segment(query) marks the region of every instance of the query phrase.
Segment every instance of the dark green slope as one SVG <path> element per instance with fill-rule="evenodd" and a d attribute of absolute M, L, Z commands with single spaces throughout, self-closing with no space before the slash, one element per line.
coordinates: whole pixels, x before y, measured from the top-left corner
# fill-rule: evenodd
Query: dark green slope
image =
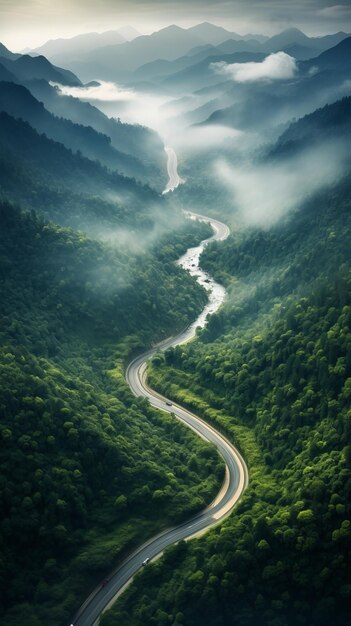
<path fill-rule="evenodd" d="M 250 130 L 257 129 L 263 131 L 270 127 L 274 129 L 278 120 L 282 123 L 288 123 L 292 117 L 299 117 L 320 107 L 332 102 L 342 94 L 347 93 L 347 87 L 350 76 L 350 59 L 351 37 L 347 37 L 342 42 L 318 56 L 308 61 L 300 61 L 295 76 L 288 80 L 278 82 L 273 85 L 256 83 L 248 84 L 235 84 L 235 89 L 232 98 L 234 104 L 222 106 L 201 123 L 206 124 L 223 124 L 230 127 Z"/>
<path fill-rule="evenodd" d="M 0 62 L 0 81 L 13 82 L 17 82 L 17 80 L 15 76 Z"/>
<path fill-rule="evenodd" d="M 79 151 L 92 160 L 98 160 L 111 169 L 120 170 L 127 175 L 134 176 L 143 175 L 143 164 L 134 157 L 121 153 L 111 146 L 111 140 L 108 136 L 98 132 L 91 127 L 80 124 L 75 124 L 69 120 L 57 117 L 48 112 L 40 101 L 36 100 L 26 88 L 21 85 L 5 82 L 0 82 L 0 111 L 5 112 L 14 117 L 29 122 L 39 133 L 44 133 L 50 138 L 63 144 L 68 148 L 76 152 Z"/>
<path fill-rule="evenodd" d="M 270 150 L 269 155 L 280 159 L 287 155 L 300 152 L 319 143 L 336 140 L 347 142 L 351 133 L 351 97 L 347 97 L 334 103 L 321 108 L 289 125 L 286 131 L 282 134 L 272 150 Z"/>
<path fill-rule="evenodd" d="M 29 55 L 14 55 L 5 49 L 0 45 L 0 60 L 8 70 L 21 80 L 45 79 L 47 81 L 58 82 L 65 85 L 74 86 L 79 86 L 83 83 L 71 71 L 52 65 L 45 57 L 41 55 L 33 57 Z"/>
<path fill-rule="evenodd" d="M 319 71 L 324 70 L 351 70 L 351 64 L 350 58 L 351 48 L 351 38 L 349 35 L 336 45 L 327 49 L 318 56 L 302 63 L 301 66 L 308 69 L 317 66 Z"/>
<path fill-rule="evenodd" d="M 11 52 L 4 44 L 0 43 L 0 56 L 7 59 L 14 60 L 20 57 L 21 56 L 20 54 Z"/>
<path fill-rule="evenodd" d="M 15 202 L 20 202 L 24 208 L 36 210 L 60 224 L 80 229 L 96 235 L 108 234 L 114 229 L 128 226 L 144 232 L 144 238 L 155 229 L 154 220 L 158 218 L 165 228 L 164 217 L 166 213 L 171 221 L 179 219 L 164 208 L 165 204 L 156 192 L 134 180 L 109 171 L 98 163 L 73 153 L 62 145 L 49 139 L 44 135 L 40 135 L 28 124 L 20 120 L 16 120 L 5 113 L 0 113 L 0 188 L 3 194 Z"/>
<path fill-rule="evenodd" d="M 4 104 L 10 104 L 10 108 L 4 107 L 9 114 L 16 116 L 16 109 L 21 117 L 53 138 L 61 141 L 73 149 L 80 149 L 92 158 L 98 158 L 107 165 L 121 170 L 124 174 L 141 178 L 145 182 L 152 182 L 155 187 L 162 189 L 166 181 L 166 157 L 162 141 L 156 132 L 143 126 L 130 124 L 106 116 L 97 108 L 75 97 L 66 96 L 49 83 L 57 83 L 64 86 L 83 87 L 79 79 L 70 71 L 54 66 L 43 56 L 15 55 L 0 44 L 0 80 L 15 83 L 28 89 L 35 98 L 52 114 L 62 119 L 59 127 L 51 120 L 41 112 L 40 124 L 46 123 L 46 128 L 38 128 L 39 120 L 28 117 L 33 111 L 33 102 L 29 102 L 28 95 L 12 86 L 2 87 L 2 90 L 9 91 L 8 99 Z M 91 129 L 95 129 L 100 136 L 91 133 Z M 105 136 L 103 146 L 101 134 Z M 69 122 L 73 122 L 77 126 L 73 126 Z"/>
<path fill-rule="evenodd" d="M 104 625 L 139 626 L 143 624 L 196 626 L 205 623 L 211 626 L 312 626 L 343 625 L 349 622 L 351 583 L 351 442 L 350 409 L 351 353 L 351 184 L 349 175 L 339 183 L 312 198 L 284 221 L 265 231 L 253 229 L 234 234 L 225 242 L 207 247 L 202 265 L 228 285 L 229 297 L 224 309 L 212 318 L 199 340 L 185 347 L 167 351 L 163 364 L 156 359 L 150 374 L 151 383 L 172 398 L 191 407 L 228 434 L 239 446 L 248 462 L 251 482 L 241 504 L 228 520 L 201 540 L 173 550 L 164 561 L 142 576 L 113 610 L 102 619 Z"/>
<path fill-rule="evenodd" d="M 223 469 L 217 454 L 167 417 L 160 418 L 147 404 L 132 397 L 122 376 L 126 360 L 136 351 L 188 325 L 205 304 L 206 294 L 173 263 L 185 250 L 209 234 L 209 227 L 188 222 L 163 198 L 149 187 L 111 171 L 39 133 L 27 123 L 1 112 L 0 117 L 0 367 L 0 503 L 2 514 L 0 529 L 0 623 L 9 626 L 65 626 L 92 588 L 99 583 L 128 551 L 161 528 L 187 516 L 210 502 L 220 483 Z M 9 107 L 14 103 L 34 119 L 43 120 L 43 107 L 24 88 L 13 85 L 2 93 Z M 194 472 L 194 457 L 204 460 Z M 82 135 L 76 134 L 78 147 Z"/>
<path fill-rule="evenodd" d="M 182 518 L 209 501 L 218 488 L 222 470 L 217 455 L 167 417 L 160 418 L 145 402 L 137 400 L 130 394 L 123 377 L 123 360 L 135 349 L 186 324 L 204 304 L 205 296 L 200 288 L 195 290 L 190 279 L 184 281 L 182 273 L 172 262 L 185 248 L 207 233 L 207 227 L 187 226 L 167 239 L 159 239 L 156 247 L 143 256 L 144 265 L 129 252 L 109 247 L 74 232 L 43 221 L 33 214 L 22 214 L 10 204 L 1 203 L 0 228 L 1 341 L 0 373 L 1 507 L 0 547 L 2 568 L 0 623 L 13 626 L 22 624 L 64 626 L 92 587 L 106 576 L 122 553 L 166 524 Z M 193 470 L 193 455 L 206 458 L 195 474 Z"/>
<path fill-rule="evenodd" d="M 162 141 L 156 132 L 144 126 L 125 123 L 119 119 L 106 117 L 99 109 L 76 97 L 66 96 L 43 80 L 33 80 L 24 83 L 31 93 L 52 113 L 57 116 L 85 126 L 90 126 L 99 132 L 111 138 L 111 145 L 118 151 L 137 159 L 138 169 L 135 170 L 134 175 L 138 175 L 158 189 L 166 184 L 166 156 Z M 140 160 L 144 166 L 141 170 Z"/>

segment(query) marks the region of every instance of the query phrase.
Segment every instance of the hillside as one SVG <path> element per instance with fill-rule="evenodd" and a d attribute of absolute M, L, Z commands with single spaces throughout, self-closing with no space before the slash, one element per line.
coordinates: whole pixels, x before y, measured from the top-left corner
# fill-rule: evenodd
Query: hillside
<path fill-rule="evenodd" d="M 0 473 L 0 626 L 74 626 L 78 608 L 87 603 L 101 626 L 349 626 L 351 615 L 351 112 L 350 13 L 344 5 L 296 2 L 280 12 L 276 3 L 247 3 L 172 3 L 62 5 L 48 0 L 26 7 L 7 2 L 2 25 L 4 42 L 21 42 L 22 33 L 31 33 L 24 45 L 48 41 L 32 54 L 14 54 L 0 43 Z M 125 25 L 133 15 L 148 35 Z M 112 607 L 111 594 L 130 577 Z M 219 441 L 217 450 L 203 439 L 205 428 L 208 422 L 209 441 Z M 309 36 L 295 26 L 302 24 L 321 36 Z M 187 252 L 187 271 L 176 261 Z M 231 451 L 225 469 L 222 446 Z M 271 35 L 254 34 L 258 23 Z"/>
<path fill-rule="evenodd" d="M 119 170 L 129 176 L 145 176 L 143 164 L 135 158 L 124 154 L 111 147 L 111 138 L 96 131 L 91 127 L 76 124 L 66 119 L 57 117 L 48 112 L 40 101 L 35 99 L 25 87 L 11 83 L 1 82 L 0 87 L 0 110 L 28 122 L 40 133 L 44 133 L 50 138 L 63 144 L 68 148 L 76 152 L 79 151 L 92 160 L 98 160 L 103 164 L 112 169 Z"/>
<path fill-rule="evenodd" d="M 321 142 L 341 140 L 346 142 L 351 132 L 351 97 L 347 97 L 330 105 L 321 108 L 291 124 L 281 136 L 269 154 L 276 158 L 280 158 L 286 155 L 302 151 Z"/>
<path fill-rule="evenodd" d="M 216 52 L 221 52 L 221 45 L 231 41 L 231 52 L 259 53 L 265 55 L 279 51 L 294 51 L 298 59 L 309 59 L 337 45 L 350 35 L 341 31 L 331 35 L 310 38 L 297 28 L 290 28 L 270 37 L 253 34 L 241 35 L 228 29 L 206 22 L 187 28 L 182 28 L 175 23 L 146 35 L 142 35 L 124 43 L 110 44 L 104 45 L 102 36 L 100 47 L 96 46 L 96 39 L 89 50 L 83 46 L 74 50 L 74 39 L 67 42 L 68 48 L 73 45 L 72 54 L 67 54 L 64 50 L 63 42 L 50 42 L 37 50 L 46 53 L 53 62 L 59 62 L 72 69 L 86 80 L 91 80 L 98 77 L 108 80 L 134 82 L 131 73 L 148 63 L 164 61 L 187 64 L 186 56 L 196 55 L 202 47 L 214 47 Z M 143 72 L 138 71 L 140 77 Z"/>
<path fill-rule="evenodd" d="M 0 45 L 0 57 L 11 60 L 14 60 L 20 57 L 22 55 L 11 52 L 6 46 L 4 46 L 1 42 Z"/>
<path fill-rule="evenodd" d="M 217 488 L 222 470 L 217 455 L 169 418 L 161 418 L 145 402 L 137 400 L 129 393 L 122 374 L 123 362 L 130 350 L 186 321 L 203 302 L 204 294 L 187 283 L 169 257 L 167 240 L 159 241 L 157 250 L 145 255 L 145 269 L 126 251 L 109 247 L 71 231 L 46 223 L 34 215 L 22 214 L 12 206 L 1 202 L 0 222 L 1 287 L 7 298 L 1 301 L 1 350 L 0 363 L 2 420 L 0 430 L 4 445 L 0 453 L 3 521 L 0 538 L 2 573 L 7 584 L 2 586 L 0 621 L 5 624 L 65 625 L 90 586 L 96 585 L 125 550 L 171 520 L 180 519 L 210 500 Z M 179 245 L 172 248 L 175 256 L 194 240 L 196 225 L 192 232 L 174 234 Z M 191 457 L 205 453 L 208 469 L 196 477 L 191 470 Z M 159 450 L 166 445 L 168 453 L 160 464 Z M 149 507 L 148 521 L 143 517 Z"/>
<path fill-rule="evenodd" d="M 303 65 L 311 67 L 317 66 L 319 70 L 340 70 L 346 71 L 350 69 L 351 63 L 350 59 L 351 45 L 351 37 L 347 37 L 340 42 L 338 44 L 323 52 L 317 57 L 310 60 Z"/>
<path fill-rule="evenodd" d="M 44 128 L 48 136 L 61 141 L 72 149 L 82 149 L 89 158 L 98 159 L 109 167 L 117 168 L 126 175 L 136 177 L 146 182 L 152 182 L 156 188 L 163 189 L 165 181 L 166 160 L 162 141 L 156 132 L 144 126 L 124 123 L 119 119 L 109 118 L 97 108 L 75 97 L 66 96 L 56 87 L 51 86 L 50 82 L 71 87 L 82 87 L 80 80 L 70 71 L 54 66 L 43 56 L 15 55 L 3 47 L 5 56 L 0 58 L 0 81 L 19 85 L 1 85 L 1 97 L 3 109 L 12 115 L 18 114 L 21 118 L 28 121 L 39 129 Z M 38 127 L 38 104 L 36 117 L 30 116 L 35 106 L 33 100 L 19 86 L 27 89 L 36 100 L 43 104 L 47 112 Z M 62 120 L 60 126 L 52 118 L 49 122 L 47 111 Z M 108 138 L 103 139 L 90 129 Z M 73 122 L 80 130 L 68 123 Z"/>
<path fill-rule="evenodd" d="M 223 243 L 210 245 L 203 254 L 202 267 L 227 284 L 229 295 L 225 307 L 212 318 L 197 342 L 167 351 L 164 358 L 156 358 L 150 372 L 150 383 L 171 398 L 188 406 L 214 424 L 235 441 L 248 461 L 251 482 L 241 504 L 227 521 L 200 541 L 178 546 L 157 566 L 150 568 L 102 620 L 103 626 L 125 625 L 140 626 L 156 615 L 156 624 L 171 622 L 195 626 L 199 623 L 255 626 L 308 624 L 312 626 L 342 625 L 348 621 L 351 560 L 350 494 L 351 476 L 351 434 L 349 420 L 351 365 L 351 263 L 349 242 L 351 234 L 351 186 L 349 173 L 341 182 L 316 194 L 278 224 L 263 230 L 254 227 L 237 231 Z"/>
<path fill-rule="evenodd" d="M 72 96 L 65 96 L 56 88 L 43 81 L 31 81 L 24 84 L 36 99 L 43 103 L 47 110 L 57 116 L 70 120 L 75 123 L 90 127 L 110 138 L 112 147 L 122 154 L 133 157 L 134 170 L 131 161 L 121 162 L 120 166 L 123 172 L 136 176 L 147 182 L 152 183 L 155 188 L 162 189 L 166 179 L 166 158 L 162 141 L 159 135 L 154 131 L 142 125 L 129 124 L 118 118 L 105 116 L 96 106 Z"/>
<path fill-rule="evenodd" d="M 17 76 L 21 80 L 43 79 L 47 81 L 57 82 L 71 86 L 80 86 L 82 82 L 70 71 L 53 65 L 43 56 L 32 57 L 29 55 L 16 55 L 10 56 L 6 53 L 5 57 L 1 55 L 2 50 L 0 49 L 0 61 L 9 71 Z"/>
<path fill-rule="evenodd" d="M 168 78 L 177 73 L 191 67 L 195 76 L 199 61 L 206 60 L 207 66 L 211 62 L 210 57 L 217 56 L 217 60 L 227 61 L 226 55 L 258 53 L 263 57 L 268 54 L 283 51 L 301 61 L 306 61 L 301 65 L 310 68 L 317 63 L 322 68 L 327 68 L 332 61 L 331 57 L 343 64 L 348 62 L 349 36 L 345 33 L 338 33 L 334 35 L 316 38 L 309 38 L 297 29 L 290 29 L 262 42 L 252 38 L 242 38 L 238 35 L 229 33 L 224 40 L 220 29 L 217 40 L 208 35 L 204 32 L 203 39 L 209 44 L 193 48 L 187 53 L 172 61 L 161 58 L 142 65 L 135 70 L 133 79 L 149 80 L 157 84 L 161 83 L 164 76 Z M 239 55 L 237 58 L 233 57 L 233 62 L 246 62 L 244 55 L 242 61 Z M 329 49 L 336 47 L 337 53 L 330 53 Z M 201 34 L 201 30 L 195 28 L 191 31 Z M 322 49 L 323 53 L 319 54 Z"/>
<path fill-rule="evenodd" d="M 0 113 L 0 160 L 1 164 L 0 187 L 3 194 L 14 202 L 21 204 L 24 208 L 41 212 L 45 217 L 65 226 L 70 226 L 97 235 L 119 227 L 126 226 L 143 230 L 146 238 L 148 228 L 152 231 L 154 227 L 153 221 L 149 219 L 151 214 L 157 215 L 157 206 L 161 210 L 162 202 L 157 193 L 131 179 L 109 171 L 98 163 L 90 160 L 78 154 L 73 154 L 62 145 L 49 139 L 44 135 L 39 135 L 29 124 L 13 118 L 4 113 Z"/>

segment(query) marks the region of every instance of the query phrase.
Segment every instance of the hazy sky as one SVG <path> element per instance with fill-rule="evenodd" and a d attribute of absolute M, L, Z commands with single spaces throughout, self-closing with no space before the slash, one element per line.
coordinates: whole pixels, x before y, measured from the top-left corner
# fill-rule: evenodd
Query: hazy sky
<path fill-rule="evenodd" d="M 20 50 L 28 46 L 40 45 L 50 38 L 69 37 L 83 32 L 111 30 L 129 24 L 135 27 L 143 33 L 149 33 L 171 23 L 175 23 L 185 27 L 207 20 L 243 34 L 253 32 L 272 34 L 292 25 L 302 28 L 308 34 L 318 35 L 341 30 L 351 32 L 351 0 L 336 4 L 329 0 L 234 0 L 230 1 L 196 0 L 12 0 L 0 0 L 0 41 L 14 50 Z"/>

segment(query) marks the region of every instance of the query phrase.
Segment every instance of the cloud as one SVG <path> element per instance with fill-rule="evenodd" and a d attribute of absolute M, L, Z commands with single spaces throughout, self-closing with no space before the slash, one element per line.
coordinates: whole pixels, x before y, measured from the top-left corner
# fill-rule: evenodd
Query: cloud
<path fill-rule="evenodd" d="M 348 147 L 341 143 L 328 142 L 307 150 L 301 154 L 284 162 L 238 167 L 233 167 L 223 160 L 219 160 L 215 166 L 216 172 L 220 179 L 233 196 L 233 205 L 239 218 L 243 224 L 264 227 L 271 226 L 321 188 L 335 182 L 343 175 L 348 156 Z"/>
<path fill-rule="evenodd" d="M 343 18 L 351 16 L 351 7 L 345 4 L 335 5 L 326 7 L 320 10 L 319 13 L 322 17 L 329 19 L 336 19 Z"/>
<path fill-rule="evenodd" d="M 98 79 L 99 84 L 95 86 L 75 87 L 64 86 L 57 83 L 51 83 L 57 87 L 61 95 L 72 96 L 89 102 L 98 108 L 109 117 L 120 117 L 124 123 L 139 124 L 147 126 L 157 131 L 166 140 L 169 134 L 168 115 L 161 107 L 169 100 L 169 96 L 164 96 L 135 90 L 121 86 L 116 83 L 105 81 Z"/>
<path fill-rule="evenodd" d="M 294 77 L 297 71 L 297 67 L 296 60 L 292 57 L 284 52 L 279 52 L 268 55 L 262 62 L 254 62 L 227 64 L 226 62 L 211 63 L 210 68 L 221 75 L 228 76 L 236 82 L 244 83 L 245 82 L 268 81 L 282 80 Z"/>
<path fill-rule="evenodd" d="M 186 128 L 183 132 L 179 132 L 179 128 L 174 128 L 172 136 L 173 145 L 177 149 L 182 150 L 186 149 L 188 152 L 207 151 L 207 150 L 221 146 L 226 140 L 230 140 L 233 146 L 233 142 L 242 140 L 244 133 L 241 131 L 231 128 L 219 125 L 205 125 L 203 126 L 195 126 Z"/>
<path fill-rule="evenodd" d="M 78 98 L 82 100 L 94 101 L 115 102 L 135 100 L 137 97 L 135 93 L 131 90 L 125 89 L 120 87 L 115 83 L 103 81 L 99 81 L 99 84 L 87 87 L 71 87 L 54 83 L 51 84 L 58 87 L 59 91 L 62 95 L 71 96 Z"/>

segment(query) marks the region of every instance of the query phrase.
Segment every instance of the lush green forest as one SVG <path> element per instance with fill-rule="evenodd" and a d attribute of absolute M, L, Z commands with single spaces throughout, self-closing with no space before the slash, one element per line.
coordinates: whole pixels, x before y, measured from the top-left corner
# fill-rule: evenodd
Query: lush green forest
<path fill-rule="evenodd" d="M 91 587 L 104 577 L 125 551 L 171 520 L 179 520 L 204 506 L 214 496 L 222 477 L 223 467 L 216 453 L 169 417 L 158 414 L 147 403 L 131 396 L 123 377 L 123 367 L 128 356 L 150 342 L 186 325 L 204 305 L 205 294 L 184 277 L 173 261 L 186 248 L 208 232 L 205 225 L 187 224 L 170 238 L 158 241 L 157 249 L 149 250 L 142 258 L 48 222 L 36 214 L 22 213 L 12 205 L 2 202 L 0 214 L 1 291 L 5 296 L 1 301 L 1 459 L 1 507 L 4 515 L 1 526 L 2 624 L 65 624 Z M 194 457 L 203 459 L 194 470 Z"/>
<path fill-rule="evenodd" d="M 206 328 L 195 342 L 168 351 L 156 359 L 148 374 L 151 385 L 205 417 L 235 441 L 249 463 L 250 485 L 239 506 L 229 519 L 201 539 L 171 549 L 164 559 L 145 572 L 101 622 L 105 625 L 125 624 L 139 626 L 143 624 L 195 626 L 205 623 L 213 626 L 221 624 L 275 626 L 345 624 L 349 622 L 351 585 L 351 440 L 350 417 L 351 343 L 350 177 L 315 196 L 277 225 L 266 230 L 251 228 L 234 233 L 227 241 L 209 245 L 202 257 L 202 266 L 226 284 L 229 292 L 226 305 L 210 319 Z"/>
<path fill-rule="evenodd" d="M 164 528 L 178 524 L 211 503 L 224 479 L 224 464 L 215 450 L 167 413 L 154 410 L 146 399 L 134 398 L 124 378 L 126 364 L 134 356 L 191 324 L 207 302 L 206 291 L 175 263 L 184 252 L 212 234 L 208 224 L 184 219 L 183 208 L 225 220 L 233 230 L 227 240 L 207 245 L 200 265 L 227 289 L 227 301 L 192 342 L 156 354 L 149 367 L 149 384 L 205 419 L 234 442 L 248 463 L 250 483 L 234 512 L 204 536 L 175 545 L 141 571 L 113 608 L 101 617 L 101 626 L 345 626 L 351 621 L 351 183 L 348 158 L 351 129 L 351 97 L 323 106 L 349 92 L 348 60 L 351 38 L 342 43 L 343 32 L 329 38 L 332 49 L 307 61 L 292 63 L 289 79 L 234 81 L 222 64 L 264 61 L 265 53 L 256 51 L 205 56 L 220 36 L 235 34 L 205 22 L 195 27 L 204 39 L 174 26 L 127 43 L 132 65 L 135 45 L 142 64 L 138 81 L 126 76 L 127 86 L 109 84 L 102 110 L 61 90 L 48 81 L 90 89 L 104 87 L 99 81 L 84 85 L 72 72 L 52 65 L 45 57 L 13 54 L 0 44 L 0 502 L 0 626 L 67 626 L 83 601 L 133 549 Z M 259 188 L 264 175 L 272 189 L 286 185 L 288 209 L 274 225 L 255 226 L 245 218 L 233 173 Z M 167 176 L 163 139 L 153 130 L 121 121 L 122 111 L 134 117 L 137 105 L 145 120 L 160 115 L 159 126 L 177 149 L 183 185 L 173 194 L 161 195 Z M 321 44 L 293 28 L 278 36 L 277 48 L 310 56 L 305 44 Z M 184 59 L 150 58 L 157 46 L 189 51 Z M 184 64 L 184 76 L 166 77 L 173 64 Z M 222 49 L 253 44 L 229 39 Z M 108 60 L 117 71 L 119 52 L 115 49 Z M 191 50 L 202 56 L 201 61 L 191 65 Z"/>
<path fill-rule="evenodd" d="M 20 84 L 0 80 L 0 111 L 27 122 L 40 133 L 44 133 L 50 138 L 61 143 L 67 148 L 80 153 L 94 161 L 98 160 L 106 166 L 117 170 L 129 177 L 137 177 L 145 183 L 152 183 L 158 190 L 162 190 L 165 179 L 165 154 L 161 140 L 156 134 L 140 126 L 132 126 L 108 119 L 91 106 L 88 110 L 76 99 L 62 97 L 43 80 L 30 80 Z M 52 112 L 43 105 L 42 96 L 51 103 Z M 48 89 L 54 92 L 56 98 L 47 98 Z M 54 106 L 59 101 L 60 107 Z M 39 100 L 34 96 L 38 94 Z M 68 105 L 62 109 L 63 104 Z"/>
<path fill-rule="evenodd" d="M 132 355 L 189 324 L 206 304 L 206 293 L 173 262 L 187 249 L 210 234 L 209 226 L 186 220 L 172 202 L 144 184 L 106 167 L 117 163 L 100 156 L 116 155 L 110 138 L 91 129 L 51 115 L 22 86 L 1 83 L 0 117 L 0 280 L 1 288 L 0 315 L 1 497 L 0 561 L 1 565 L 0 624 L 65 625 L 88 594 L 129 550 L 165 526 L 183 519 L 211 502 L 223 478 L 223 464 L 215 451 L 169 417 L 153 410 L 146 401 L 134 398 L 124 380 L 124 367 Z M 115 140 L 132 135 L 136 141 L 149 134 L 156 151 L 163 147 L 156 134 L 141 128 L 111 122 Z M 60 139 L 59 143 L 37 130 Z M 96 155 L 92 161 L 83 154 Z M 96 119 L 99 111 L 90 109 Z M 109 120 L 100 114 L 103 124 Z"/>
<path fill-rule="evenodd" d="M 101 236 L 115 228 L 129 227 L 141 231 L 144 239 L 148 237 L 148 232 L 154 230 L 156 219 L 158 228 L 166 230 L 164 222 L 173 225 L 179 220 L 161 199 L 158 194 L 147 185 L 142 185 L 133 178 L 128 178 L 115 171 L 109 170 L 96 161 L 92 161 L 84 157 L 79 153 L 73 153 L 62 144 L 49 139 L 43 134 L 38 134 L 29 124 L 2 112 L 0 116 L 0 188 L 5 197 L 20 204 L 24 209 L 33 209 L 60 224 L 86 231 L 95 236 Z M 163 219 L 166 212 L 167 220 Z"/>

